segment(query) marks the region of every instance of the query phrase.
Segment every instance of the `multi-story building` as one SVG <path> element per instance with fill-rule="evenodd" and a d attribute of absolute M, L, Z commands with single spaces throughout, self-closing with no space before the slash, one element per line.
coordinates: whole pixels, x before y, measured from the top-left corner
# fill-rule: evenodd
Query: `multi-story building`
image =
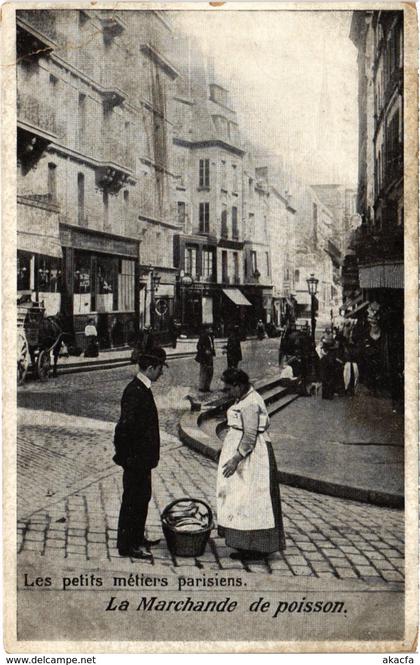
<path fill-rule="evenodd" d="M 197 50 L 194 59 L 194 69 L 186 67 L 175 96 L 174 154 L 176 177 L 175 195 L 177 216 L 183 230 L 175 236 L 175 261 L 179 270 L 178 313 L 182 325 L 186 330 L 197 331 L 202 324 L 211 324 L 222 335 L 233 324 L 240 324 L 244 317 L 244 307 L 251 307 L 238 287 L 243 283 L 243 258 L 244 234 L 242 221 L 243 199 L 243 162 L 244 150 L 241 143 L 236 114 L 230 107 L 227 90 L 208 77 L 202 57 Z M 187 48 L 193 48 L 190 42 Z"/>
<path fill-rule="evenodd" d="M 358 276 L 362 305 L 374 302 L 380 304 L 383 333 L 387 338 L 383 362 L 396 372 L 387 372 L 393 384 L 392 375 L 401 371 L 403 364 L 403 311 L 404 301 L 403 234 L 404 213 L 403 192 L 403 11 L 354 11 L 350 36 L 358 51 L 359 75 L 359 177 L 357 203 L 357 210 L 361 218 L 361 225 L 353 234 L 351 248 L 357 258 Z M 353 304 L 348 302 L 349 315 L 355 314 Z"/>
<path fill-rule="evenodd" d="M 259 184 L 260 199 L 264 200 L 263 216 L 258 225 L 260 230 L 260 243 L 256 250 L 256 259 L 265 271 L 265 275 L 259 277 L 263 290 L 262 296 L 264 305 L 263 320 L 270 322 L 277 326 L 282 325 L 291 300 L 291 296 L 294 290 L 295 250 L 295 210 L 290 203 L 290 196 L 286 193 L 279 193 L 280 185 L 268 166 L 256 168 L 257 180 Z M 255 229 L 250 228 L 249 238 L 251 247 L 256 236 Z M 266 196 L 262 199 L 263 192 Z"/>
<path fill-rule="evenodd" d="M 296 187 L 293 199 L 296 210 L 296 257 L 295 280 L 295 296 L 297 303 L 297 309 L 296 314 L 298 318 L 309 319 L 311 312 L 311 297 L 308 292 L 307 280 L 312 273 L 318 281 L 317 304 L 317 315 L 320 325 L 326 325 L 337 312 L 342 301 L 340 283 L 340 263 L 341 255 L 334 237 L 337 222 L 334 215 L 320 198 L 314 188 L 301 184 Z"/>
<path fill-rule="evenodd" d="M 139 322 L 149 321 L 158 279 L 168 300 L 175 298 L 175 282 L 171 234 L 178 225 L 170 218 L 171 136 L 169 126 L 170 88 L 178 73 L 162 53 L 172 30 L 160 12 L 126 12 L 85 10 L 19 10 L 17 14 L 18 84 L 18 290 L 29 290 L 36 299 L 44 301 L 47 313 L 54 314 L 59 310 L 70 320 L 78 344 L 83 347 L 83 331 L 88 319 L 93 317 L 97 326 L 102 347 L 124 343 L 136 332 Z M 163 301 L 161 311 L 169 307 Z"/>

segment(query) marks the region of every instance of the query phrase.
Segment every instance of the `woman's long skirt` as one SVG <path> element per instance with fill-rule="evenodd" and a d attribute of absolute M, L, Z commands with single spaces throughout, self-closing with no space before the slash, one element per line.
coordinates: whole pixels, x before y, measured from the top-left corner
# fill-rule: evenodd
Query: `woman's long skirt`
<path fill-rule="evenodd" d="M 236 528 L 237 520 L 234 528 L 226 525 L 226 519 L 224 524 L 219 521 L 218 532 L 226 541 L 226 546 L 241 550 L 248 550 L 268 554 L 285 549 L 286 545 L 283 524 L 280 495 L 280 490 L 277 475 L 277 466 L 271 443 L 258 436 L 259 455 L 264 449 L 268 458 L 269 471 L 268 473 L 269 485 L 266 490 L 267 494 L 267 505 L 271 506 L 274 525 L 268 528 Z M 235 503 L 235 496 L 229 497 L 229 479 L 226 479 L 227 483 L 221 479 L 222 467 L 232 451 L 228 450 L 226 456 L 222 452 L 219 469 L 219 476 L 218 503 L 225 493 L 225 504 Z M 250 503 L 253 499 L 253 487 L 250 485 L 248 494 Z M 246 459 L 241 464 L 253 461 Z M 254 450 L 249 457 L 254 456 Z"/>

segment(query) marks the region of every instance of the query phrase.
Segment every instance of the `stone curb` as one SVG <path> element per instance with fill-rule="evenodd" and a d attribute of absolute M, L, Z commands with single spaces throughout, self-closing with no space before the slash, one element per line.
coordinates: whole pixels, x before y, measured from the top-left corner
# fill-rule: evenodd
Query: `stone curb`
<path fill-rule="evenodd" d="M 354 485 L 346 485 L 311 476 L 303 475 L 297 471 L 278 470 L 278 482 L 283 484 L 313 492 L 389 508 L 404 509 L 404 495 L 388 492 L 384 492 Z M 209 420 L 219 415 L 222 410 L 227 408 L 229 402 L 227 399 L 224 405 L 220 404 L 203 412 L 191 412 L 184 414 L 179 423 L 178 428 L 181 441 L 190 448 L 217 463 L 221 446 L 221 442 L 217 435 L 216 421 L 213 436 L 201 428 L 203 418 Z M 267 382 L 259 382 L 259 389 L 271 383 Z"/>

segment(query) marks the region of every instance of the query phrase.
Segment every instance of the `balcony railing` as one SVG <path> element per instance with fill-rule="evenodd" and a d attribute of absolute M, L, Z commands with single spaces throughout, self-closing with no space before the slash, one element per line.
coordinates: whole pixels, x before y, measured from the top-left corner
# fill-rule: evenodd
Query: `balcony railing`
<path fill-rule="evenodd" d="M 17 101 L 17 118 L 28 125 L 50 134 L 57 135 L 58 132 L 56 120 L 55 111 L 44 99 L 38 99 L 32 96 L 28 95 L 23 96 L 18 94 Z"/>

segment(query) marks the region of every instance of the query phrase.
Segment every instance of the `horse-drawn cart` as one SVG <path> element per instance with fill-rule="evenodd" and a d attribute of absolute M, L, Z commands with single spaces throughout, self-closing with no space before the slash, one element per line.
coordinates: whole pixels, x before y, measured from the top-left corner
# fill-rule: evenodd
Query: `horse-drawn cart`
<path fill-rule="evenodd" d="M 63 334 L 59 325 L 54 321 L 54 317 L 46 317 L 43 304 L 22 298 L 18 300 L 17 313 L 17 379 L 18 385 L 22 385 L 25 381 L 29 366 L 32 365 L 32 372 L 42 381 L 47 381 L 49 377 L 51 368 L 51 352 L 54 357 L 54 370 L 61 345 Z"/>

